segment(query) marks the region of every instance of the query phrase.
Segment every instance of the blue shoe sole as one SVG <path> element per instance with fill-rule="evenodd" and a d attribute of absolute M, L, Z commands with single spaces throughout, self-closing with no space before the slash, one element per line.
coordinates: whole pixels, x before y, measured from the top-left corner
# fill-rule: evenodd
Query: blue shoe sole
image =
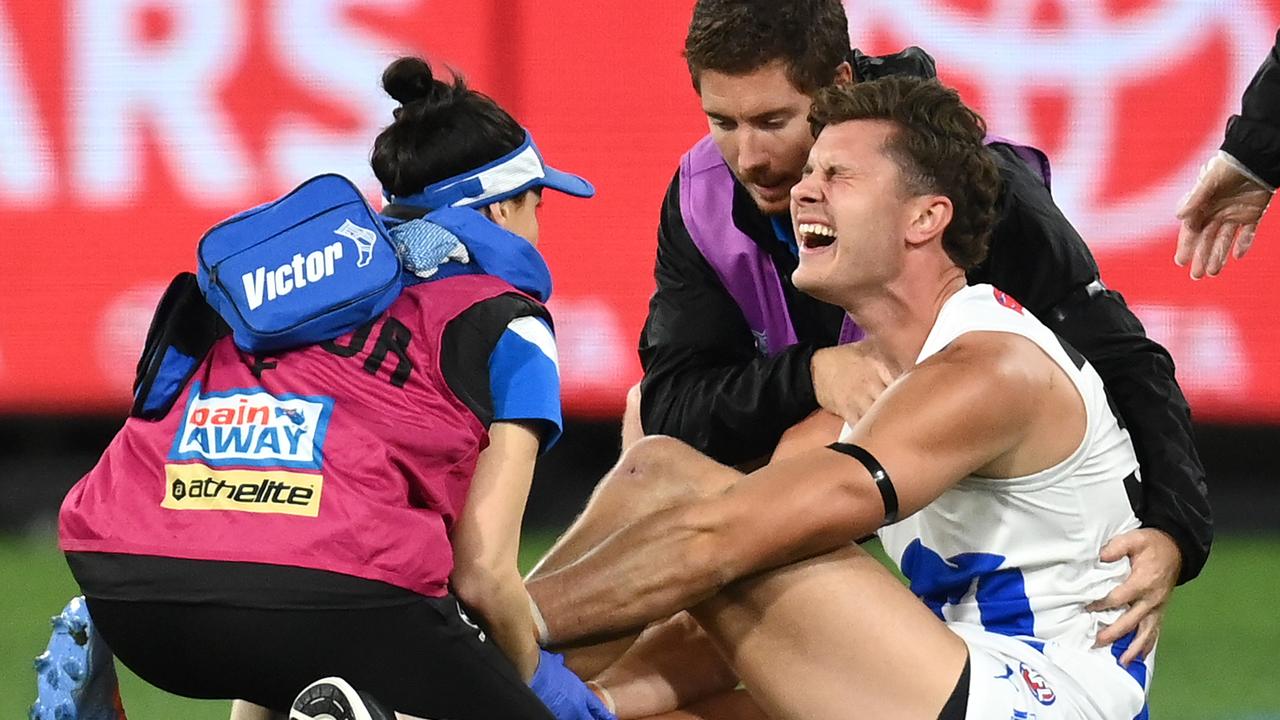
<path fill-rule="evenodd" d="M 125 720 L 119 703 L 118 682 L 109 649 L 95 634 L 83 596 L 71 600 L 61 613 L 51 619 L 53 631 L 46 650 L 34 662 L 37 678 L 37 698 L 29 710 L 29 720 Z"/>

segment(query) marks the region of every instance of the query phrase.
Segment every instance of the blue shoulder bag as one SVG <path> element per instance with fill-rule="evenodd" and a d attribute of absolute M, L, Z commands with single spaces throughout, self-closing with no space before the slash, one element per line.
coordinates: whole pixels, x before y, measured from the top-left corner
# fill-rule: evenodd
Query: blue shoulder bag
<path fill-rule="evenodd" d="M 327 173 L 308 180 L 284 197 L 230 217 L 206 232 L 198 244 L 198 285 L 208 302 L 231 328 L 235 345 L 246 351 L 260 354 L 330 340 L 352 330 L 386 310 L 402 291 L 401 262 L 385 226 L 356 186 L 344 177 Z"/>

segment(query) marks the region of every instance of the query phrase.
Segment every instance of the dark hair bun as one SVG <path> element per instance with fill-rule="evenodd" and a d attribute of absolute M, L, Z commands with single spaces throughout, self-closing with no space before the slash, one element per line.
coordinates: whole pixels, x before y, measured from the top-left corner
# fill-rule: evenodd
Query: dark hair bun
<path fill-rule="evenodd" d="M 435 104 L 442 101 L 446 101 L 453 95 L 453 87 L 449 84 L 435 79 L 430 65 L 423 59 L 416 57 L 402 57 L 391 63 L 384 72 L 382 78 L 382 86 L 389 95 L 403 106 L 425 100 Z"/>
<path fill-rule="evenodd" d="M 479 167 L 514 150 L 524 142 L 525 130 L 490 98 L 467 87 L 461 74 L 450 68 L 451 82 L 436 79 L 429 64 L 419 57 L 402 57 L 391 63 L 382 74 L 382 85 L 386 92 L 402 105 L 393 111 L 394 121 L 376 137 L 370 160 L 375 174 L 387 192 L 400 197 L 417 193 L 427 185 Z"/>

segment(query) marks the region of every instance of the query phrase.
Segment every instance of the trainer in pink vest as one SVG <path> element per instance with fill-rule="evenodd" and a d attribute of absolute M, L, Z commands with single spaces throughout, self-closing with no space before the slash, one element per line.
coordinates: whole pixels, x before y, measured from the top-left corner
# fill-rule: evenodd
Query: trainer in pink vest
<path fill-rule="evenodd" d="M 489 275 L 464 275 L 409 287 L 379 319 L 332 342 L 293 350 L 261 363 L 236 348 L 229 336 L 218 341 L 187 384 L 173 409 L 160 421 L 129 419 L 91 472 L 67 495 L 60 513 L 60 547 L 67 552 L 102 552 L 285 565 L 324 570 L 388 583 L 429 596 L 443 596 L 453 566 L 450 533 L 466 499 L 478 455 L 489 441 L 485 426 L 447 386 L 441 370 L 442 335 L 447 323 L 480 301 L 516 291 L 509 283 Z"/>

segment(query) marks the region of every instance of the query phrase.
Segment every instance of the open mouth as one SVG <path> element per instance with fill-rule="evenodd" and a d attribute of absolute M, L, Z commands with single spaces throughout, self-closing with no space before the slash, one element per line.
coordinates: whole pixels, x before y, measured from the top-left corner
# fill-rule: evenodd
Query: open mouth
<path fill-rule="evenodd" d="M 836 239 L 836 231 L 831 227 L 823 224 L 806 222 L 797 225 L 797 240 L 802 249 L 818 249 L 832 245 Z"/>

